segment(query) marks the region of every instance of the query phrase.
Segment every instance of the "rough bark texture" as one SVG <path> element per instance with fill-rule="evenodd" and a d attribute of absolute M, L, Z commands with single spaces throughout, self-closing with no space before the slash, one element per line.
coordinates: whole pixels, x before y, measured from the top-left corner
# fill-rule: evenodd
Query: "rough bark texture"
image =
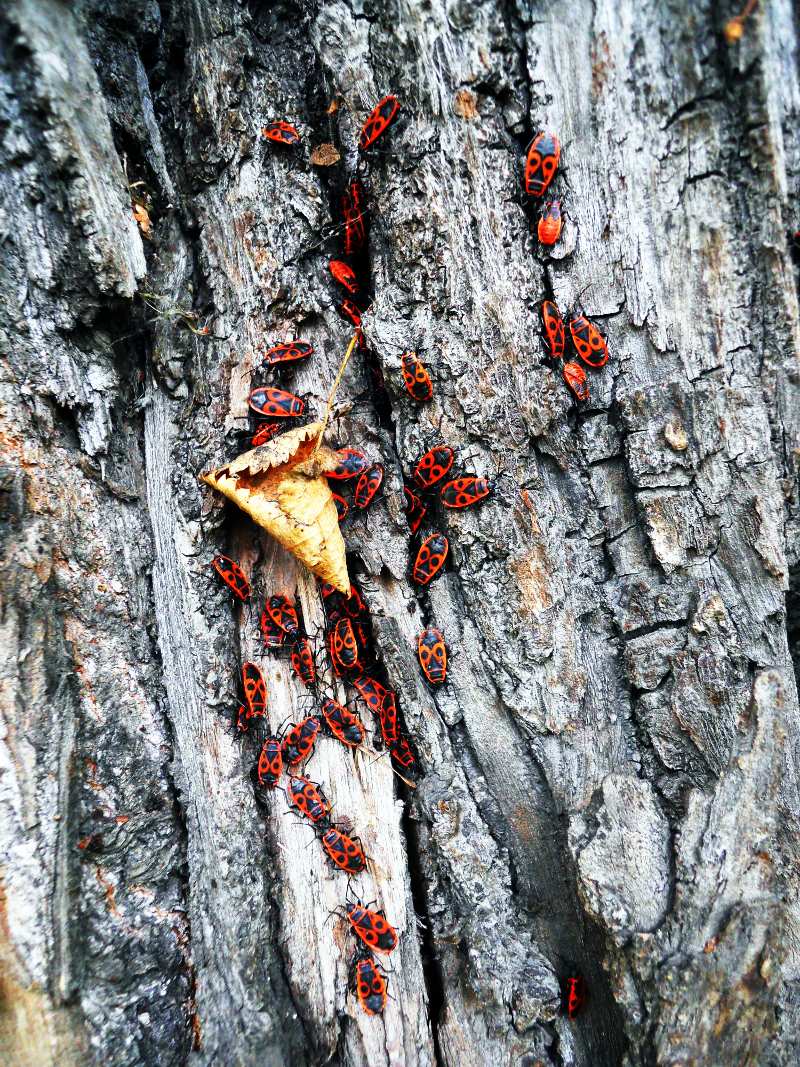
<path fill-rule="evenodd" d="M 789 645 L 797 638 L 798 508 L 798 275 L 788 234 L 799 228 L 800 102 L 796 15 L 790 0 L 762 2 L 737 46 L 725 45 L 720 29 L 739 4 L 640 0 L 274 3 L 14 0 L 2 18 L 1 121 L 3 500 L 0 1059 L 9 1064 L 443 1065 L 795 1064 L 800 1056 L 798 709 Z M 232 737 L 229 722 L 242 658 L 265 663 L 273 726 L 310 706 L 282 660 L 263 655 L 253 613 L 233 608 L 206 565 L 217 550 L 239 557 L 263 594 L 296 588 L 310 627 L 323 619 L 315 585 L 287 555 L 196 480 L 199 473 L 237 453 L 250 379 L 266 341 L 303 335 L 318 351 L 292 382 L 319 414 L 348 339 L 325 268 L 337 245 L 331 209 L 365 112 L 388 90 L 403 100 L 403 119 L 368 169 L 374 306 L 365 321 L 372 356 L 353 359 L 338 396 L 330 443 L 360 445 L 387 465 L 386 500 L 345 526 L 351 565 L 371 609 L 375 639 L 425 769 L 415 791 L 400 784 L 385 759 L 353 758 L 333 740 L 322 740 L 309 768 L 374 860 L 353 890 L 380 903 L 401 933 L 384 1019 L 368 1019 L 345 992 L 351 941 L 333 911 L 347 890 L 278 794 L 262 814 L 248 778 L 255 752 Z M 458 446 L 462 468 L 498 477 L 496 494 L 480 508 L 448 517 L 452 565 L 424 596 L 410 584 L 401 473 L 438 440 Z M 613 355 L 579 411 L 539 346 L 536 305 L 550 291 L 564 308 L 577 300 L 608 329 Z M 545 126 L 561 132 L 567 233 L 550 261 L 538 253 L 520 190 L 520 157 L 533 132 Z M 449 685 L 433 695 L 421 682 L 412 639 L 429 620 L 444 628 L 452 650 Z M 418 409 L 403 394 L 398 359 L 404 347 L 424 348 L 435 379 L 435 402 Z M 280 117 L 301 125 L 304 148 L 285 153 L 264 143 L 259 128 Z M 588 979 L 589 1003 L 573 1023 L 560 1011 L 560 985 L 575 969 Z M 131 194 L 150 194 L 152 234 L 144 241 L 131 215 Z M 313 167 L 309 151 L 334 141 L 344 156 L 338 168 Z"/>

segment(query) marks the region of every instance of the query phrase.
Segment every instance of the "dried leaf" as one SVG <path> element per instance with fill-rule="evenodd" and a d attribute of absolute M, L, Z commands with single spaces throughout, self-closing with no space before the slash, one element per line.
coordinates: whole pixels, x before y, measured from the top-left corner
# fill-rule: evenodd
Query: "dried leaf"
<path fill-rule="evenodd" d="M 477 101 L 477 97 L 467 89 L 461 89 L 454 95 L 453 108 L 455 114 L 460 117 L 469 120 L 476 118 L 478 114 Z"/>
<path fill-rule="evenodd" d="M 339 152 L 332 143 L 324 143 L 315 147 L 312 151 L 310 157 L 312 163 L 317 166 L 331 166 L 335 164 L 340 160 L 341 156 Z"/>
<path fill-rule="evenodd" d="M 149 238 L 152 226 L 149 214 L 143 205 L 137 202 L 132 202 L 132 212 L 143 235 Z"/>
<path fill-rule="evenodd" d="M 298 452 L 306 442 L 317 436 L 321 428 L 321 423 L 314 423 L 284 432 L 270 441 L 241 455 L 219 470 L 229 472 L 231 476 L 239 478 L 250 475 L 256 475 L 292 462 L 294 466 L 304 462 L 303 472 L 312 476 L 334 469 L 340 461 L 338 454 L 323 446 L 313 454 L 312 466 L 308 467 L 308 455 L 299 457 Z"/>
<path fill-rule="evenodd" d="M 325 447 L 314 447 L 323 424 L 316 423 L 286 432 L 268 443 L 246 452 L 225 466 L 202 475 L 202 480 L 227 496 L 294 555 L 307 568 L 342 592 L 349 594 L 350 588 L 344 545 L 334 501 L 323 472 L 333 469 L 339 461 L 337 454 Z"/>
<path fill-rule="evenodd" d="M 736 16 L 728 21 L 724 28 L 724 35 L 727 43 L 732 44 L 738 41 L 742 38 L 744 31 L 743 23 L 740 17 Z"/>

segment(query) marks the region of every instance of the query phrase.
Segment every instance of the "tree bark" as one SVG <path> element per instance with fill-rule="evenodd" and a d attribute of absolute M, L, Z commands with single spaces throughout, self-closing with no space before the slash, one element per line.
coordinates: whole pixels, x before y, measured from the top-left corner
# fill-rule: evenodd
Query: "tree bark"
<path fill-rule="evenodd" d="M 798 631 L 798 266 L 800 115 L 796 10 L 789 0 L 764 0 L 733 45 L 721 33 L 739 3 L 499 2 L 276 3 L 14 0 L 1 16 L 3 513 L 0 1059 L 11 1064 L 441 1065 L 795 1064 L 800 1056 L 798 705 L 791 653 Z M 314 706 L 281 657 L 269 657 L 258 638 L 257 607 L 235 607 L 207 565 L 222 550 L 252 575 L 255 606 L 274 591 L 296 592 L 310 633 L 323 627 L 317 583 L 284 551 L 197 479 L 242 449 L 249 387 L 266 344 L 301 335 L 317 349 L 290 384 L 320 416 L 350 335 L 326 267 L 338 248 L 337 204 L 366 112 L 388 91 L 402 100 L 401 117 L 366 166 L 373 304 L 364 321 L 369 350 L 352 359 L 335 400 L 328 442 L 362 448 L 387 466 L 384 500 L 343 524 L 350 566 L 370 609 L 374 643 L 419 755 L 420 781 L 410 789 L 388 763 L 323 738 L 308 768 L 372 859 L 352 891 L 379 904 L 400 933 L 383 1018 L 366 1017 L 347 990 L 352 941 L 340 916 L 348 879 L 330 870 L 309 826 L 285 817 L 282 793 L 258 807 L 249 775 L 257 750 L 230 730 L 242 660 L 264 665 L 272 728 Z M 411 582 L 402 482 L 423 450 L 442 441 L 458 449 L 458 468 L 496 479 L 488 502 L 445 518 L 452 556 L 446 573 L 423 592 Z M 612 355 L 580 407 L 538 341 L 538 304 L 552 294 L 563 310 L 578 303 L 607 330 Z M 531 235 L 532 208 L 521 194 L 521 162 L 532 135 L 546 127 L 560 133 L 565 236 L 548 258 Z M 416 665 L 415 637 L 430 622 L 444 630 L 451 651 L 447 686 L 431 692 Z M 419 408 L 403 392 L 400 353 L 420 349 L 434 376 L 435 400 Z M 301 128 L 302 148 L 283 152 L 259 134 L 275 118 Z M 586 1009 L 570 1021 L 560 1004 L 567 977 L 586 978 Z M 331 168 L 312 164 L 311 149 L 332 142 L 343 158 Z M 147 206 L 151 232 L 137 227 L 131 201 Z"/>

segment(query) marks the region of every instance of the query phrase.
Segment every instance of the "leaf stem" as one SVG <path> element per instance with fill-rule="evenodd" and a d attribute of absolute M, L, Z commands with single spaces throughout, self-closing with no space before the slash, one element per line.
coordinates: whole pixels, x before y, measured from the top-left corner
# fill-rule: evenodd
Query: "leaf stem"
<path fill-rule="evenodd" d="M 331 390 L 327 400 L 325 413 L 321 429 L 318 436 L 316 443 L 312 452 L 312 456 L 319 448 L 329 420 L 333 404 L 341 379 L 354 349 L 359 340 L 360 332 L 358 329 L 351 340 L 341 363 Z"/>

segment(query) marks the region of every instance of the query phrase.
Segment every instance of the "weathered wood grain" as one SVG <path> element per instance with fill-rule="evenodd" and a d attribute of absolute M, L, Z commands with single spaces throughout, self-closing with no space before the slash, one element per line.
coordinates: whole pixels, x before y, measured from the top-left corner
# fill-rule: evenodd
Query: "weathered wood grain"
<path fill-rule="evenodd" d="M 3 594 L 0 1058 L 10 1063 L 197 1064 L 794 1064 L 798 1055 L 798 707 L 790 644 L 797 636 L 799 259 L 792 249 L 800 166 L 797 16 L 788 0 L 761 5 L 733 47 L 720 32 L 738 5 L 597 3 L 216 3 L 150 4 L 16 0 L 0 16 Z M 267 344 L 302 335 L 317 351 L 289 380 L 319 416 L 351 333 L 326 266 L 339 247 L 333 214 L 345 176 L 358 164 L 369 190 L 372 306 L 364 321 L 371 355 L 353 357 L 336 398 L 328 443 L 358 445 L 387 466 L 383 501 L 343 525 L 351 567 L 371 612 L 373 638 L 425 770 L 412 790 L 376 750 L 355 756 L 324 737 L 307 767 L 371 858 L 349 887 L 278 790 L 259 808 L 249 776 L 258 746 L 231 731 L 243 659 L 263 664 L 272 729 L 315 708 L 282 656 L 264 653 L 257 616 L 266 594 L 296 591 L 311 634 L 324 622 L 315 582 L 197 477 L 241 451 L 251 384 Z M 422 450 L 442 440 L 458 449 L 458 470 L 493 477 L 497 489 L 480 507 L 438 518 L 452 545 L 447 571 L 424 592 L 413 586 L 401 482 Z M 565 309 L 578 302 L 608 333 L 612 357 L 579 410 L 538 342 L 538 303 L 549 294 Z M 346 989 L 353 942 L 340 911 L 348 893 L 379 903 L 400 932 L 383 1019 L 367 1019 Z M 536 212 L 519 191 L 524 146 L 541 127 L 560 132 L 565 236 L 546 258 L 531 235 Z M 384 148 L 357 164 L 356 137 L 365 113 L 389 90 L 403 103 Z M 432 692 L 416 665 L 415 636 L 428 623 L 443 628 L 450 648 L 449 683 Z M 235 608 L 207 566 L 218 550 L 240 558 L 255 586 L 253 604 Z M 434 378 L 435 400 L 419 408 L 402 389 L 400 353 L 420 349 Z M 580 971 L 590 988 L 585 1011 L 570 1023 L 559 1004 L 565 977 Z M 283 152 L 258 132 L 279 117 L 301 128 L 303 146 Z M 133 191 L 147 195 L 153 231 L 143 239 L 127 206 Z M 338 167 L 314 166 L 310 153 L 327 142 L 342 154 Z M 327 691 L 353 696 L 328 674 Z"/>

